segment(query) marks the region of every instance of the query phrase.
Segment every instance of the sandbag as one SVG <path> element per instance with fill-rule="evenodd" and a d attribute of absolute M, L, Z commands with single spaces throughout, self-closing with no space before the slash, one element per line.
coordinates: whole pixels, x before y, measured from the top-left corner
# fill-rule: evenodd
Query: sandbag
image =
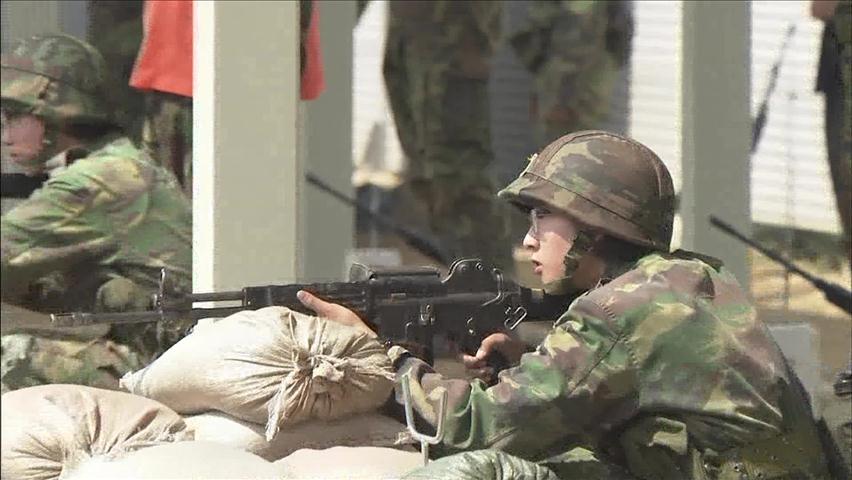
<path fill-rule="evenodd" d="M 271 441 L 280 429 L 312 418 L 329 420 L 376 409 L 387 399 L 392 388 L 393 372 L 384 348 L 374 339 L 355 328 L 296 312 L 284 307 L 267 307 L 254 311 L 243 311 L 196 329 L 147 367 L 122 377 L 121 386 L 130 392 L 158 400 L 182 414 L 192 414 L 217 410 L 244 421 L 266 425 L 266 440 Z"/>
<path fill-rule="evenodd" d="M 403 480 L 432 480 L 436 479 L 449 480 L 559 480 L 555 473 L 544 466 L 510 455 L 498 450 L 477 450 L 453 455 L 432 461 L 427 465 L 403 475 Z"/>
<path fill-rule="evenodd" d="M 281 430 L 271 442 L 266 441 L 263 425 L 242 421 L 220 412 L 210 412 L 202 414 L 185 417 L 186 424 L 192 430 L 197 441 L 210 441 L 245 450 L 271 461 L 278 460 L 302 448 L 322 449 L 338 446 L 362 446 L 389 447 L 414 443 L 403 424 L 389 417 L 372 412 L 331 421 L 311 420 Z"/>
<path fill-rule="evenodd" d="M 77 468 L 71 471 L 63 480 L 159 480 L 168 479 L 174 480 L 219 479 L 236 480 L 281 479 L 280 469 L 272 463 L 248 452 L 218 444 L 209 442 L 189 441 L 150 447 L 123 455 L 106 458 L 102 457 L 94 457 L 79 464 Z"/>
<path fill-rule="evenodd" d="M 181 417 L 174 411 L 155 401 L 126 393 L 77 385 L 44 385 L 13 391 L 2 395 L 0 429 L 2 436 L 0 477 L 4 479 L 29 480 L 57 479 L 63 471 L 92 456 L 109 456 L 157 444 L 193 439 L 192 435 Z"/>
<path fill-rule="evenodd" d="M 404 451 L 390 448 L 372 447 L 334 447 L 320 450 L 302 449 L 274 463 L 281 474 L 281 480 L 312 480 L 316 479 L 333 480 L 374 480 L 399 479 L 404 474 L 423 466 L 421 452 Z"/>

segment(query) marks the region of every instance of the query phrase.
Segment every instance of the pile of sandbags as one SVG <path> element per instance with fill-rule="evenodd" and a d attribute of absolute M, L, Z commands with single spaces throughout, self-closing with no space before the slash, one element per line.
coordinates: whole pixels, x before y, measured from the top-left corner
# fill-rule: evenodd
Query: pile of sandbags
<path fill-rule="evenodd" d="M 125 393 L 77 385 L 44 385 L 3 393 L 0 405 L 0 434 L 2 438 L 0 449 L 0 478 L 21 480 L 44 480 L 58 478 L 63 472 L 73 468 L 93 457 L 107 458 L 154 445 L 190 440 L 194 438 L 181 417 L 171 409 L 155 401 Z"/>
<path fill-rule="evenodd" d="M 62 480 L 161 480 L 165 479 L 180 480 L 204 479 L 209 480 L 278 480 L 283 477 L 282 468 L 253 454 L 219 444 L 209 442 L 189 441 L 155 446 L 107 458 L 95 457 L 83 462 L 64 476 Z"/>
<path fill-rule="evenodd" d="M 202 414 L 184 417 L 188 427 L 193 431 L 196 440 L 214 442 L 241 449 L 271 461 L 279 460 L 300 449 L 324 449 L 336 446 L 354 447 L 359 446 L 386 447 L 403 446 L 414 443 L 404 425 L 397 421 L 381 414 L 372 412 L 329 421 L 311 420 L 280 430 L 272 441 L 266 441 L 263 425 L 242 421 L 220 412 L 210 412 Z"/>
<path fill-rule="evenodd" d="M 276 445 L 275 440 L 280 431 L 294 432 L 296 426 L 310 420 L 328 422 L 374 411 L 386 401 L 392 391 L 394 374 L 384 348 L 373 338 L 354 328 L 280 307 L 268 307 L 253 311 L 244 311 L 199 326 L 145 369 L 125 375 L 120 385 L 130 392 L 159 401 L 185 416 L 205 414 L 195 422 L 201 439 L 218 440 L 209 423 L 236 432 L 231 438 L 240 436 L 246 449 L 270 458 L 291 452 L 293 441 L 286 439 Z M 397 422 L 393 423 L 395 432 L 389 435 L 386 421 L 373 429 L 385 441 L 405 429 Z M 259 425 L 264 427 L 263 443 L 257 438 Z M 220 412 L 225 415 L 211 416 L 210 412 Z"/>
<path fill-rule="evenodd" d="M 418 452 L 402 451 L 389 448 L 369 447 L 335 447 L 321 450 L 309 449 L 301 449 L 275 463 L 282 480 L 377 480 L 398 479 L 407 473 L 423 467 L 422 453 Z M 433 477 L 436 480 L 442 477 Z"/>

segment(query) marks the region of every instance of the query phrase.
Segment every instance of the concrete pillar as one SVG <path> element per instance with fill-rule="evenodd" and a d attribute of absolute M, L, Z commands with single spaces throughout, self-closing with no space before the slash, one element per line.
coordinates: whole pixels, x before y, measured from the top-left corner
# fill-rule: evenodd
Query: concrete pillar
<path fill-rule="evenodd" d="M 750 180 L 750 5 L 747 1 L 683 1 L 682 123 L 682 175 L 681 210 L 683 222 L 682 248 L 715 256 L 723 260 L 744 286 L 748 288 L 750 267 L 745 246 L 715 229 L 708 223 L 708 215 L 713 214 L 721 217 L 747 235 L 751 229 L 749 186 Z"/>
<path fill-rule="evenodd" d="M 247 285 L 292 282 L 301 276 L 299 222 L 299 201 L 303 188 L 303 173 L 299 158 L 299 145 L 297 133 L 299 52 L 298 47 L 299 2 L 242 1 L 238 2 L 196 1 L 194 18 L 193 231 L 193 256 L 194 292 L 233 289 Z"/>
<path fill-rule="evenodd" d="M 356 15 L 356 3 L 325 0 L 315 3 L 320 13 L 320 35 L 326 88 L 319 98 L 304 102 L 303 130 L 305 170 L 311 172 L 340 191 L 354 198 L 352 183 L 353 160 L 352 155 L 352 118 L 353 32 Z M 304 191 L 302 253 L 305 281 L 343 280 L 345 253 L 354 246 L 354 210 L 311 185 L 307 185 Z"/>

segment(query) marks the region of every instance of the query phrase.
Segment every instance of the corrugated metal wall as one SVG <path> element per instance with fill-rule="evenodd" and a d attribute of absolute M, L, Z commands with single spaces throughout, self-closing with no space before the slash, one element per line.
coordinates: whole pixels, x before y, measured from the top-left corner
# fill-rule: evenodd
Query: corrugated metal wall
<path fill-rule="evenodd" d="M 634 8 L 635 32 L 631 65 L 632 70 L 630 103 L 631 111 L 629 131 L 632 136 L 656 152 L 671 171 L 676 191 L 681 189 L 681 138 L 680 134 L 681 114 L 681 33 L 682 4 L 678 1 L 637 1 Z"/>
<path fill-rule="evenodd" d="M 752 110 L 755 114 L 760 101 L 765 95 L 770 71 L 779 54 L 786 30 L 792 23 L 796 29 L 779 72 L 777 87 L 769 102 L 769 113 L 762 140 L 752 158 L 751 208 L 754 222 L 839 234 L 840 226 L 827 162 L 823 128 L 823 97 L 814 91 L 822 27 L 822 23 L 809 17 L 809 1 L 793 1 L 753 2 L 752 7 Z"/>

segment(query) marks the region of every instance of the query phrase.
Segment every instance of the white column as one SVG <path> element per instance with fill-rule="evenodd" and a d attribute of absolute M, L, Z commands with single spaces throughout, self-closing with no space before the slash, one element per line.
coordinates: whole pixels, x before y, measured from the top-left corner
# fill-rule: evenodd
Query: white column
<path fill-rule="evenodd" d="M 749 186 L 750 182 L 750 158 L 749 151 L 751 135 L 750 102 L 750 6 L 747 1 L 683 1 L 682 120 L 682 172 L 681 211 L 683 222 L 682 247 L 721 258 L 747 289 L 750 280 L 747 247 L 709 225 L 708 215 L 715 214 L 748 235 L 751 229 Z"/>
<path fill-rule="evenodd" d="M 194 18 L 193 229 L 193 291 L 228 290 L 243 286 L 295 281 L 300 275 L 299 200 L 303 187 L 303 175 L 298 153 L 297 119 L 299 55 L 298 46 L 299 2 L 239 1 L 196 1 Z"/>
<path fill-rule="evenodd" d="M 356 3 L 324 0 L 315 4 L 320 11 L 320 32 L 323 64 L 326 88 L 319 98 L 304 103 L 304 140 L 305 170 L 311 172 L 350 197 L 354 196 L 352 185 L 352 120 L 353 30 L 356 14 Z M 304 190 L 303 217 L 303 244 L 304 277 L 308 281 L 342 280 L 346 251 L 354 245 L 354 210 L 311 185 L 307 185 Z"/>

